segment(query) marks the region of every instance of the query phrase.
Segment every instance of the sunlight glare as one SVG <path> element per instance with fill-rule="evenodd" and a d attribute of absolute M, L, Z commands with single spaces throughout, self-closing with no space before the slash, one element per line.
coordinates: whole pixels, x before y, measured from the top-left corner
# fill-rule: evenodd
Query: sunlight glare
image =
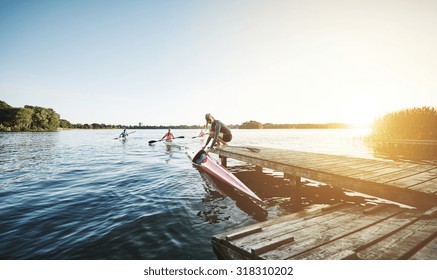
<path fill-rule="evenodd" d="M 373 122 L 380 114 L 378 102 L 367 96 L 363 95 L 355 95 L 345 102 L 342 119 L 347 123 L 351 124 L 355 126 L 370 126 Z"/>

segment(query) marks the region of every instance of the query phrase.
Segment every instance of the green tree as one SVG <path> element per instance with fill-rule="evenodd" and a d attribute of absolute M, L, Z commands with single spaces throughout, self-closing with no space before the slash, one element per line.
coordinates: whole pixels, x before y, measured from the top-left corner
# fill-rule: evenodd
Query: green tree
<path fill-rule="evenodd" d="M 49 123 L 48 129 L 53 131 L 58 129 L 57 128 L 59 127 L 60 123 L 60 115 L 53 110 L 53 109 L 50 108 L 45 110 L 49 111 L 48 112 L 48 125 Z"/>
<path fill-rule="evenodd" d="M 15 108 L 14 110 L 15 112 L 13 122 L 13 130 L 18 131 L 29 131 L 31 127 L 32 123 L 32 120 L 33 110 L 29 108 Z"/>
<path fill-rule="evenodd" d="M 23 108 L 25 108 L 33 110 L 32 119 L 31 130 L 38 131 L 52 131 L 56 130 L 59 126 L 60 122 L 60 116 L 53 109 L 49 108 L 45 108 L 37 106 L 31 106 L 27 105 Z"/>
<path fill-rule="evenodd" d="M 0 110 L 10 109 L 14 108 L 5 102 L 0 100 Z"/>
<path fill-rule="evenodd" d="M 263 125 L 259 122 L 251 120 L 252 121 L 245 122 L 240 125 L 240 128 L 243 129 L 262 129 L 263 127 Z"/>
<path fill-rule="evenodd" d="M 59 123 L 59 127 L 62 128 L 73 128 L 73 126 L 69 121 L 64 119 L 60 119 Z"/>

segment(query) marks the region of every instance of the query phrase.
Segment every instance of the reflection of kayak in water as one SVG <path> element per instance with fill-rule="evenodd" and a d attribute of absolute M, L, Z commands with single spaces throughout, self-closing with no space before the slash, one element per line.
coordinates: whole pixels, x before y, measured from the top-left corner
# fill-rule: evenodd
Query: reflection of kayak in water
<path fill-rule="evenodd" d="M 199 168 L 215 178 L 231 186 L 238 192 L 255 200 L 255 201 L 262 202 L 262 200 L 234 175 L 216 160 L 208 154 L 203 150 L 201 150 L 195 155 L 188 153 L 189 157 L 191 158 L 193 163 Z"/>
<path fill-rule="evenodd" d="M 172 148 L 175 148 L 180 149 L 181 147 L 181 146 L 176 144 L 172 141 L 164 141 L 164 143 L 167 149 L 168 150 Z"/>

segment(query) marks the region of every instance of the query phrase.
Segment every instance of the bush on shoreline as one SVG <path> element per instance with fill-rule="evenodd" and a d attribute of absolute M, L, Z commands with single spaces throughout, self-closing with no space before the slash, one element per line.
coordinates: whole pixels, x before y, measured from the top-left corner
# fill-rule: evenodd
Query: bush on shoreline
<path fill-rule="evenodd" d="M 371 139 L 397 139 L 420 140 L 437 140 L 437 111 L 434 107 L 425 107 L 405 109 L 387 114 L 377 119 L 373 125 Z"/>

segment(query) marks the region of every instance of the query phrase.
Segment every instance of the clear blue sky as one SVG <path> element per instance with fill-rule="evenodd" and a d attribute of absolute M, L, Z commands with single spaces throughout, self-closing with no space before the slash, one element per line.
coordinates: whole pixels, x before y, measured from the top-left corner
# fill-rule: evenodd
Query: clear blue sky
<path fill-rule="evenodd" d="M 205 113 L 210 112 L 225 123 L 237 124 L 250 120 L 278 123 L 370 122 L 373 118 L 390 111 L 416 106 L 437 106 L 437 1 L 427 0 L 406 1 L 398 0 L 340 1 L 318 0 L 299 1 L 225 0 L 127 1 L 60 0 L 48 1 L 0 0 L 0 99 L 16 107 L 34 105 L 53 108 L 64 118 L 74 123 L 136 124 L 140 122 L 151 125 L 203 124 Z"/>

